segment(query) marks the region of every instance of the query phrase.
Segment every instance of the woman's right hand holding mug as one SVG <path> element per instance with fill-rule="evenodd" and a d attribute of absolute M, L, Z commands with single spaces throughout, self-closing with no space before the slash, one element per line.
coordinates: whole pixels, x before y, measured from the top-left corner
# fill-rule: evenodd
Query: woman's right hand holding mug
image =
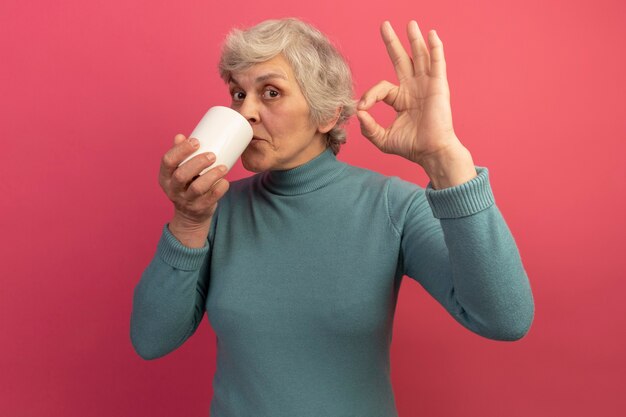
<path fill-rule="evenodd" d="M 179 167 L 181 162 L 198 149 L 199 145 L 197 139 L 191 138 L 187 139 L 184 135 L 178 134 L 174 139 L 174 145 L 162 158 L 159 177 L 159 183 L 162 188 L 175 207 L 175 214 L 168 226 L 169 230 L 183 245 L 193 248 L 199 248 L 204 246 L 208 235 L 213 215 L 217 207 L 218 200 L 223 197 L 229 188 L 229 182 L 223 177 L 227 172 L 227 167 L 223 165 L 216 166 L 199 177 L 199 173 L 215 162 L 215 155 L 209 152 L 197 155 Z"/>

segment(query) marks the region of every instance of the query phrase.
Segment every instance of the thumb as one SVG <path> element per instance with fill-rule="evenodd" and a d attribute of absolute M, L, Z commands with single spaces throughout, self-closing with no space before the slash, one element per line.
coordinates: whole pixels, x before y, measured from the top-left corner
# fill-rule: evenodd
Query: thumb
<path fill-rule="evenodd" d="M 384 128 L 376 122 L 374 118 L 367 112 L 360 109 L 357 113 L 357 117 L 360 123 L 361 131 L 364 137 L 370 140 L 374 145 L 381 150 L 385 141 L 385 137 L 386 133 Z"/>

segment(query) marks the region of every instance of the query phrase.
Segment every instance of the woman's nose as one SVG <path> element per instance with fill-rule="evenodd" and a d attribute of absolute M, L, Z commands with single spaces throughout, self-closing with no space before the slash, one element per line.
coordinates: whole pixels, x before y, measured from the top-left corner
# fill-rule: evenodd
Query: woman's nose
<path fill-rule="evenodd" d="M 259 122 L 260 120 L 258 109 L 258 105 L 255 100 L 251 95 L 248 95 L 243 101 L 238 109 L 241 115 L 243 116 L 252 124 Z"/>

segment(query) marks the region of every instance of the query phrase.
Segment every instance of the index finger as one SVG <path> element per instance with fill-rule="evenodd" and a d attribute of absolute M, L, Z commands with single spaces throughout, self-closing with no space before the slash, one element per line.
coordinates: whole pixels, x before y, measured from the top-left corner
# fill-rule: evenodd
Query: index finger
<path fill-rule="evenodd" d="M 381 26 L 381 34 L 389 56 L 394 66 L 397 75 L 400 82 L 408 78 L 410 78 L 414 76 L 412 61 L 394 31 L 389 21 L 385 21 Z"/>

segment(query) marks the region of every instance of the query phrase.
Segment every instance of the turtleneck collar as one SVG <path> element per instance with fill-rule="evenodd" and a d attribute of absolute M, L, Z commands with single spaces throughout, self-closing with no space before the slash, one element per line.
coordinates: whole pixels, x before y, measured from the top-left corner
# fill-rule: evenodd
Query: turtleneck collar
<path fill-rule="evenodd" d="M 337 159 L 331 148 L 329 147 L 319 155 L 306 163 L 297 167 L 286 170 L 281 170 L 267 171 L 261 174 L 261 182 L 264 187 L 272 193 L 280 195 L 296 195 L 303 194 L 314 191 L 327 185 L 335 179 L 347 165 Z"/>

